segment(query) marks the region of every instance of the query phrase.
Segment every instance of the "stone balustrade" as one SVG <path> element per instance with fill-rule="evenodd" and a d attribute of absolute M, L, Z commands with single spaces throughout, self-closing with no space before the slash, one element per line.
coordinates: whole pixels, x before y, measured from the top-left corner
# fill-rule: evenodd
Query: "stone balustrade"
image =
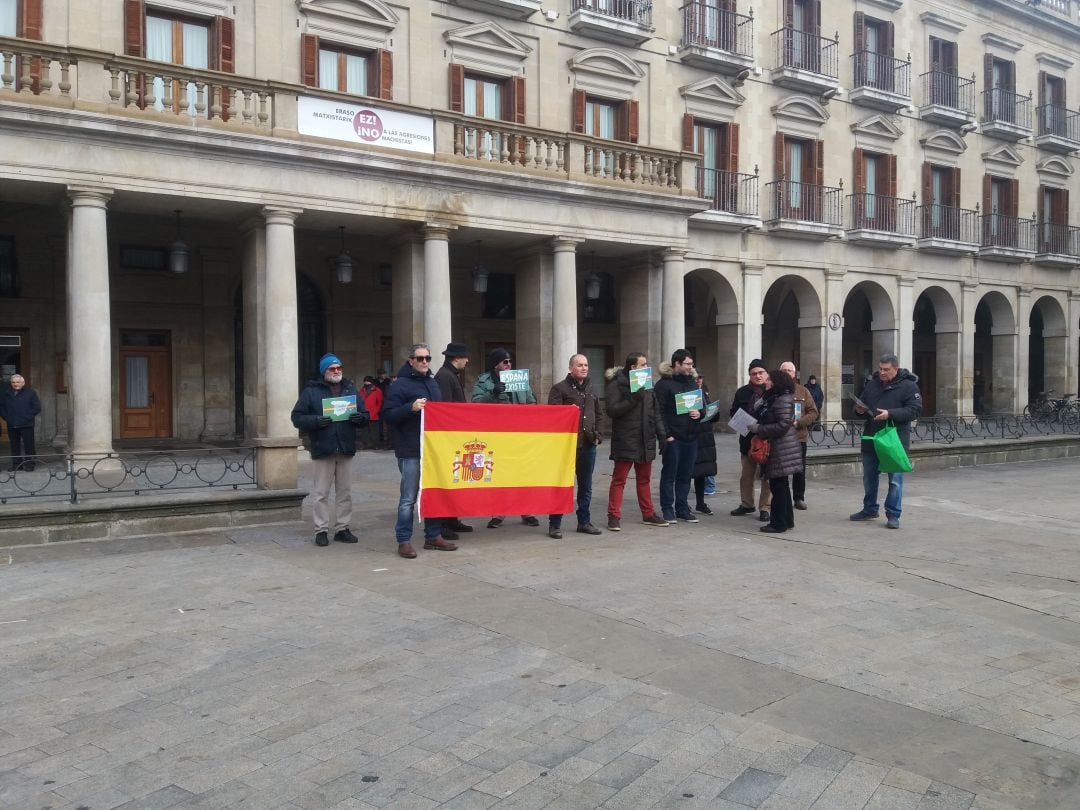
<path fill-rule="evenodd" d="M 63 105 L 71 99 L 72 83 L 72 71 L 78 60 L 68 49 L 53 47 L 38 41 L 0 37 L 0 93 L 17 93 L 25 97 L 43 96 Z"/>

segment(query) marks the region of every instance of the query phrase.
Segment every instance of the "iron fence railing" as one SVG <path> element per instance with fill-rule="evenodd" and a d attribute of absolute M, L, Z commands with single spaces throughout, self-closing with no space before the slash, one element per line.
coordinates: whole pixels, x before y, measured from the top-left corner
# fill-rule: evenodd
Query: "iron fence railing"
<path fill-rule="evenodd" d="M 256 450 L 252 447 L 179 450 L 124 451 L 94 456 L 68 454 L 35 456 L 33 463 L 16 470 L 0 472 L 0 505 L 21 498 L 66 499 L 73 503 L 87 497 L 128 494 L 137 495 L 157 492 L 211 488 L 236 490 L 256 487 Z"/>
<path fill-rule="evenodd" d="M 749 57 L 753 57 L 753 18 L 748 16 L 710 6 L 703 0 L 692 0 L 680 9 L 683 23 L 682 45 L 698 45 L 714 48 Z"/>
<path fill-rule="evenodd" d="M 1042 222 L 1037 224 L 1037 244 L 1036 249 L 1039 254 L 1055 254 L 1076 257 L 1080 257 L 1080 227 Z"/>
<path fill-rule="evenodd" d="M 771 220 L 788 219 L 837 226 L 842 225 L 842 189 L 781 179 L 766 185 L 766 193 L 771 202 Z"/>
<path fill-rule="evenodd" d="M 1029 218 L 1021 218 L 995 213 L 982 215 L 981 236 L 981 246 L 1007 248 L 1034 252 L 1036 245 L 1036 224 L 1034 220 Z"/>
<path fill-rule="evenodd" d="M 838 46 L 836 40 L 822 37 L 815 33 L 803 31 L 790 27 L 784 27 L 772 33 L 776 67 L 800 69 L 826 76 L 834 79 L 838 77 Z"/>
<path fill-rule="evenodd" d="M 1032 436 L 1080 436 L 1080 421 L 1036 417 L 1024 414 L 985 414 L 973 417 L 953 416 L 937 416 L 921 418 L 911 424 L 911 444 L 935 443 L 948 444 L 965 440 L 1017 440 Z M 855 449 L 860 448 L 864 422 L 860 420 L 840 420 L 816 423 L 809 431 L 809 444 L 822 450 L 839 449 Z"/>
<path fill-rule="evenodd" d="M 697 169 L 698 173 L 698 188 L 701 196 L 712 201 L 712 210 L 720 211 L 747 216 L 760 216 L 759 199 L 759 179 L 757 175 L 705 168 L 699 165 Z"/>
<path fill-rule="evenodd" d="M 587 9 L 602 15 L 639 24 L 645 26 L 652 26 L 652 0 L 572 0 L 571 10 Z"/>
<path fill-rule="evenodd" d="M 962 77 L 952 73 L 934 70 L 921 75 L 923 98 L 923 105 L 934 105 L 962 111 L 973 114 L 975 110 L 974 104 L 975 96 L 975 79 Z"/>
<path fill-rule="evenodd" d="M 1074 141 L 1080 142 L 1080 112 L 1071 111 L 1062 106 L 1054 105 L 1044 105 L 1037 108 L 1038 129 L 1037 136 L 1055 136 Z"/>
<path fill-rule="evenodd" d="M 979 241 L 978 234 L 979 216 L 977 211 L 950 206 L 938 205 L 924 205 L 917 208 L 918 235 L 919 239 L 935 239 L 959 242 L 975 243 Z"/>
<path fill-rule="evenodd" d="M 889 55 L 870 51 L 863 51 L 852 55 L 855 88 L 870 88 L 903 96 L 910 96 L 911 61 L 898 59 Z"/>
<path fill-rule="evenodd" d="M 1001 122 L 1031 129 L 1032 99 L 1030 95 L 1024 96 L 1004 88 L 998 87 L 982 91 L 983 103 L 982 122 Z"/>
<path fill-rule="evenodd" d="M 914 236 L 915 232 L 915 200 L 868 193 L 848 195 L 848 229 L 857 229 L 874 230 Z"/>

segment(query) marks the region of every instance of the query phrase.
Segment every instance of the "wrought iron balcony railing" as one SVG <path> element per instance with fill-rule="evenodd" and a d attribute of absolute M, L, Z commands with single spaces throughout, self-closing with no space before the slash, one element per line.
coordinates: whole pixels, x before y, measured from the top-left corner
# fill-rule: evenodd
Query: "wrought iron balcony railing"
<path fill-rule="evenodd" d="M 712 201 L 712 210 L 719 211 L 745 216 L 760 216 L 759 201 L 759 179 L 757 175 L 705 168 L 699 165 L 697 169 L 699 195 Z"/>
<path fill-rule="evenodd" d="M 982 92 L 983 100 L 982 122 L 1002 122 L 1029 129 L 1031 125 L 1032 100 L 1030 95 L 1024 96 L 1007 89 L 998 87 L 986 90 Z"/>
<path fill-rule="evenodd" d="M 1036 253 L 1041 254 L 1061 255 L 1080 258 L 1080 228 L 1063 224 L 1055 224 L 1042 222 L 1037 224 L 1037 238 Z"/>
<path fill-rule="evenodd" d="M 815 184 L 780 179 L 766 185 L 766 192 L 771 202 L 770 220 L 794 220 L 840 227 L 842 223 L 842 189 Z"/>
<path fill-rule="evenodd" d="M 1003 248 L 1012 250 L 1034 252 L 1036 244 L 1036 222 L 1029 218 L 1021 218 L 995 213 L 982 215 L 980 246 L 986 248 Z"/>
<path fill-rule="evenodd" d="M 753 17 L 709 6 L 704 0 L 692 0 L 681 8 L 683 26 L 682 45 L 699 45 L 722 50 L 749 57 L 753 57 Z"/>
<path fill-rule="evenodd" d="M 838 78 L 838 46 L 836 40 L 822 37 L 817 34 L 798 30 L 791 27 L 785 27 L 776 31 L 772 35 L 777 68 L 791 68 L 803 70 L 833 78 Z"/>
<path fill-rule="evenodd" d="M 916 217 L 918 225 L 918 238 L 923 239 L 931 239 L 967 243 L 979 243 L 978 231 L 979 219 L 978 211 L 943 205 L 924 205 L 917 208 Z"/>
<path fill-rule="evenodd" d="M 870 193 L 856 193 L 848 196 L 848 230 L 871 230 L 911 236 L 915 236 L 915 200 Z"/>
<path fill-rule="evenodd" d="M 1055 136 L 1073 141 L 1080 142 L 1080 112 L 1071 111 L 1060 105 L 1044 105 L 1037 108 L 1038 129 L 1037 136 Z"/>
<path fill-rule="evenodd" d="M 888 55 L 869 51 L 863 51 L 852 55 L 854 82 L 854 88 L 870 88 L 885 92 L 895 93 L 902 96 L 910 96 L 911 60 L 900 60 Z"/>
<path fill-rule="evenodd" d="M 939 106 L 974 114 L 975 88 L 975 79 L 962 77 L 952 73 L 934 70 L 921 75 L 923 98 L 923 104 Z"/>
<path fill-rule="evenodd" d="M 644 26 L 652 26 L 652 0 L 572 0 L 571 11 L 586 9 L 608 17 L 635 23 Z"/>

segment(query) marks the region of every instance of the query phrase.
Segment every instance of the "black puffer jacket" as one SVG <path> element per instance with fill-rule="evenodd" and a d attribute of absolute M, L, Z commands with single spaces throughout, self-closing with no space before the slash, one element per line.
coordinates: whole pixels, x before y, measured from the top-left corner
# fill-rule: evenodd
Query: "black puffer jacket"
<path fill-rule="evenodd" d="M 887 409 L 905 449 L 909 449 L 910 435 L 910 423 L 922 414 L 923 402 L 918 386 L 918 377 L 906 369 L 901 368 L 889 383 L 883 385 L 877 372 L 860 393 L 860 398 L 869 408 L 863 427 L 863 436 L 871 436 L 888 423 L 873 420 L 878 409 Z M 861 442 L 863 452 L 874 452 L 873 442 Z"/>
<path fill-rule="evenodd" d="M 420 458 L 420 443 L 421 412 L 411 410 L 415 399 L 423 398 L 432 401 L 441 401 L 441 392 L 433 374 L 429 371 L 425 374 L 415 371 L 407 361 L 398 373 L 397 379 L 391 386 L 382 411 L 382 418 L 395 426 L 393 437 L 394 450 L 396 458 Z"/>
<path fill-rule="evenodd" d="M 322 379 L 311 380 L 302 391 L 291 414 L 292 423 L 296 428 L 309 434 L 311 441 L 311 459 L 327 458 L 335 454 L 354 456 L 356 451 L 356 429 L 368 422 L 368 413 L 362 400 L 357 395 L 357 390 L 352 380 L 342 378 L 338 396 L 357 396 L 357 413 L 364 417 L 358 424 L 348 420 L 331 422 L 327 427 L 319 427 L 319 421 L 323 414 L 322 400 L 332 396 L 329 383 Z"/>
<path fill-rule="evenodd" d="M 606 411 L 611 420 L 610 459 L 640 463 L 651 461 L 655 458 L 657 442 L 663 443 L 666 439 L 666 429 L 652 390 L 645 389 L 631 394 L 629 376 L 625 368 L 613 367 L 605 373 L 607 384 L 605 390 Z"/>
<path fill-rule="evenodd" d="M 689 414 L 677 414 L 675 398 L 676 394 L 697 390 L 697 385 L 692 375 L 674 375 L 670 362 L 662 362 L 659 367 L 661 378 L 656 384 L 655 393 L 667 434 L 680 441 L 691 442 L 699 438 L 700 430 L 697 420 L 692 419 Z"/>
<path fill-rule="evenodd" d="M 700 432 L 694 467 L 692 477 L 715 476 L 717 472 L 717 456 L 715 434 L 715 425 L 719 412 L 710 420 L 706 420 L 704 414 L 706 409 L 702 408 L 702 418 L 699 422 Z M 702 385 L 702 389 L 704 406 L 711 402 L 707 386 Z"/>
<path fill-rule="evenodd" d="M 769 439 L 771 443 L 771 450 L 763 471 L 763 479 L 779 478 L 801 472 L 803 468 L 801 449 L 794 420 L 794 399 L 791 393 L 774 395 L 768 392 L 755 412 L 759 422 L 756 432 L 758 436 Z"/>
<path fill-rule="evenodd" d="M 764 387 L 747 384 L 736 389 L 729 412 L 729 416 L 733 416 L 740 409 L 751 415 L 755 415 L 753 404 L 765 395 Z M 750 433 L 739 438 L 740 453 L 745 456 L 749 453 Z"/>

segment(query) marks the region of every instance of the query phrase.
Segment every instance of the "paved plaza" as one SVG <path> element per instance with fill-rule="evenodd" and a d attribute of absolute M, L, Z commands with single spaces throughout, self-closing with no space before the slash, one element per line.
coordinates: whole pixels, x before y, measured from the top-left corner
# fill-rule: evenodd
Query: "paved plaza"
<path fill-rule="evenodd" d="M 457 553 L 421 552 L 417 561 L 399 559 L 393 541 L 396 471 L 391 454 L 363 452 L 356 461 L 357 546 L 314 547 L 310 523 L 2 550 L 0 561 L 0 808 L 110 808 L 761 808 L 770 810 L 1080 808 L 1080 526 L 1074 517 L 1080 462 L 1052 461 L 909 475 L 901 532 L 846 520 L 862 501 L 858 480 L 813 481 L 795 531 L 779 536 L 759 533 L 756 519 L 729 517 L 737 484 L 731 437 L 722 437 L 715 516 L 661 530 L 640 525 L 630 486 L 620 534 L 578 535 L 568 517 L 560 542 L 510 519 L 496 531 L 477 518 Z M 603 522 L 610 463 L 601 447 L 593 521 Z"/>

